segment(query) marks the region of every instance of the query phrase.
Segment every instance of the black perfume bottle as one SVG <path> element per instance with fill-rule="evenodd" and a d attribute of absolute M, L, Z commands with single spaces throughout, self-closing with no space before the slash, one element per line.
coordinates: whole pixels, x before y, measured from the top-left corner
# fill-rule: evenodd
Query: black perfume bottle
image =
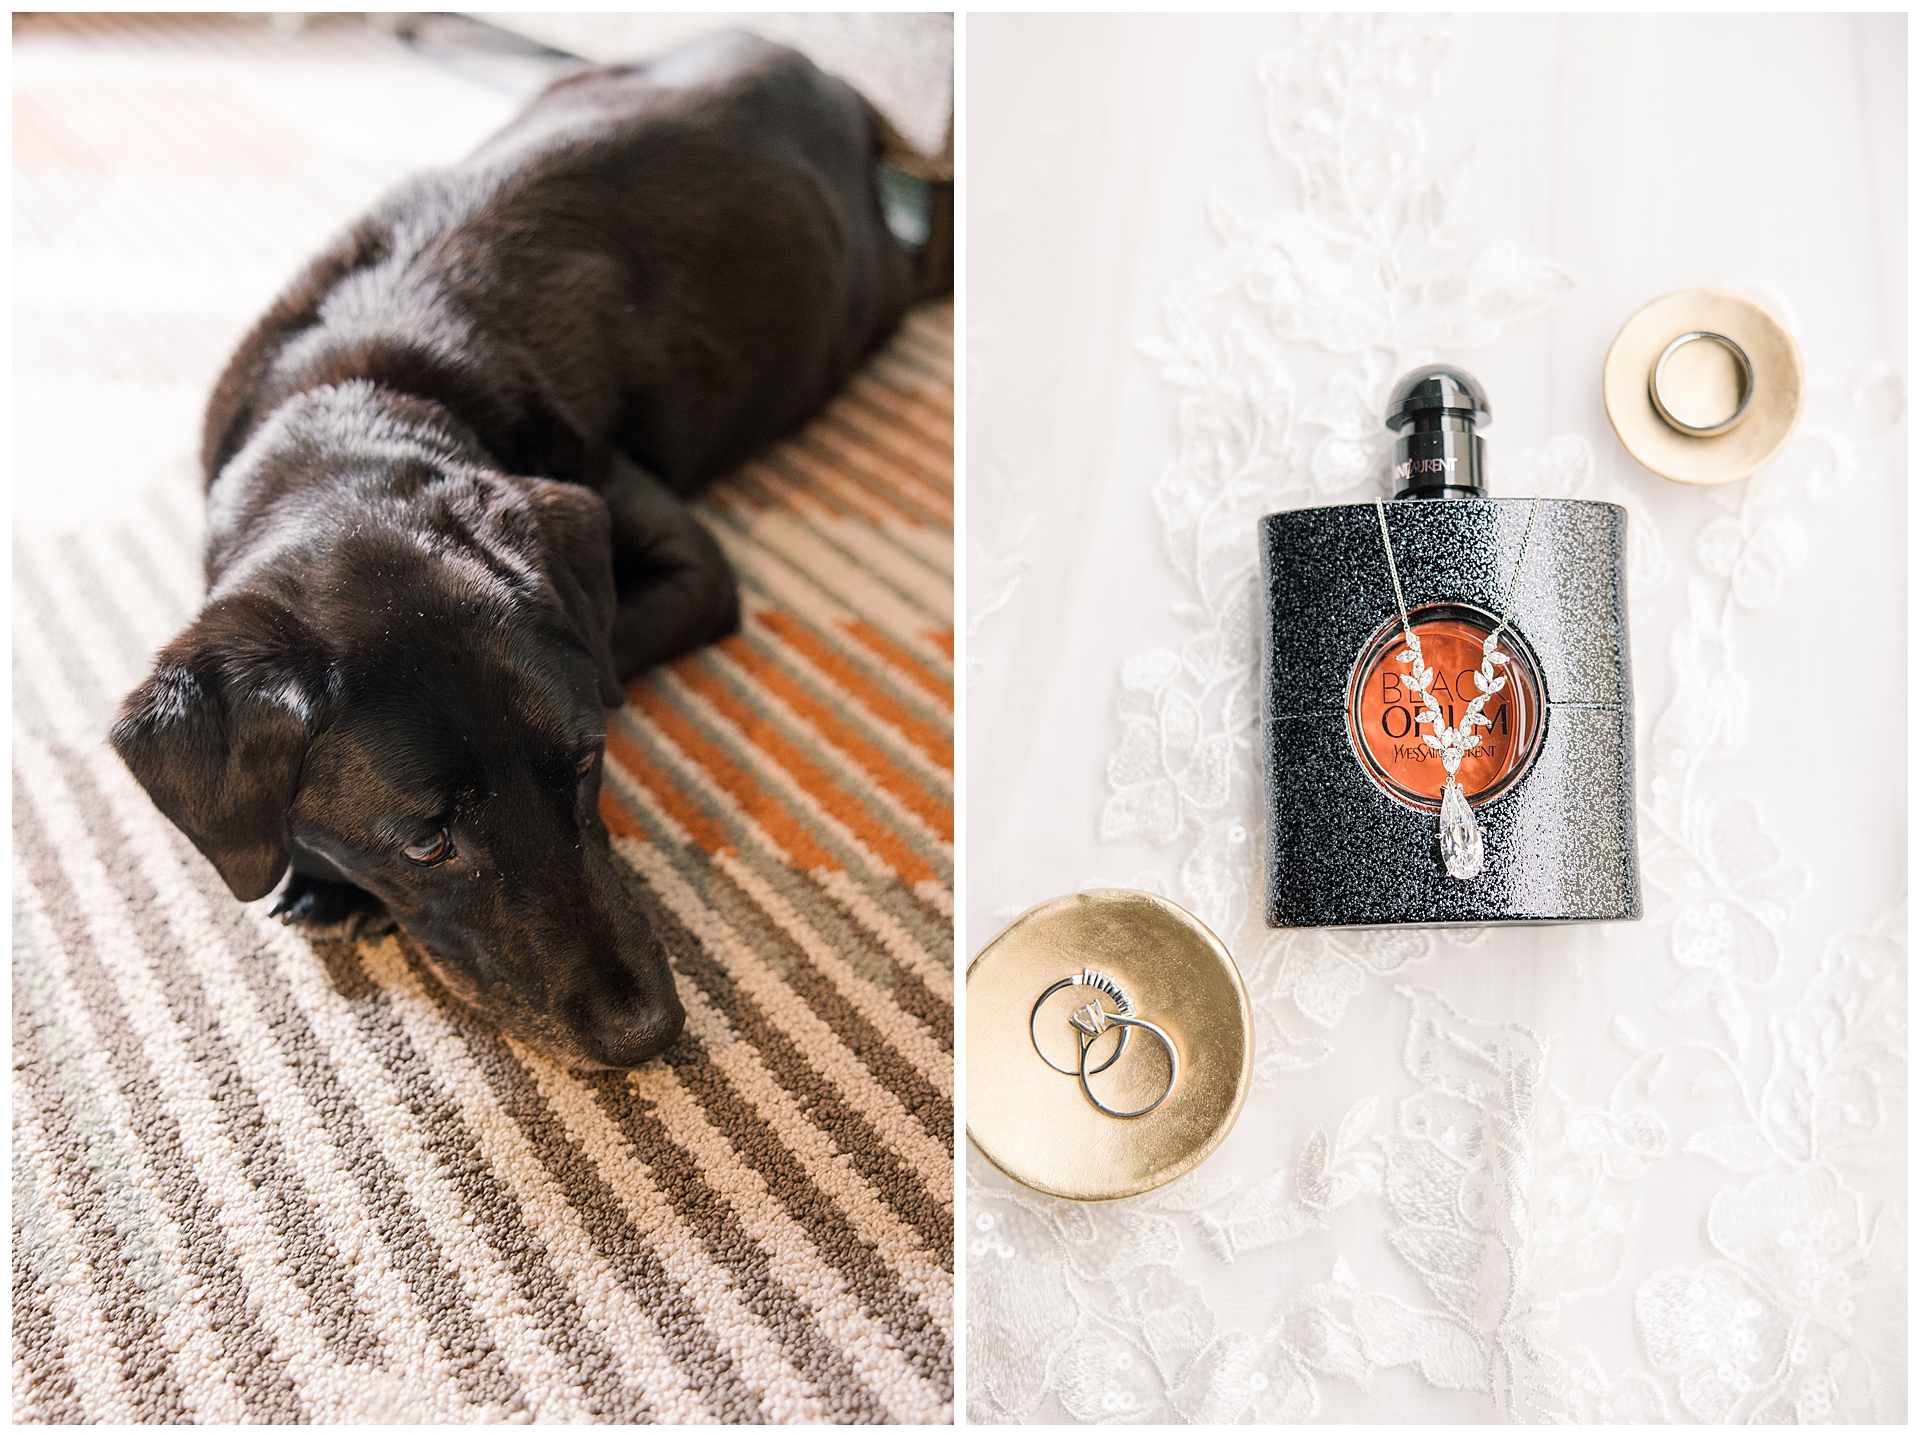
<path fill-rule="evenodd" d="M 1267 923 L 1279 927 L 1624 920 L 1641 916 L 1633 789 L 1633 721 L 1625 590 L 1626 512 L 1617 505 L 1590 501 L 1484 497 L 1486 396 L 1469 373 L 1431 365 L 1404 375 L 1388 403 L 1387 426 L 1397 434 L 1394 501 L 1273 513 L 1257 524 L 1264 606 L 1262 732 L 1268 802 Z"/>

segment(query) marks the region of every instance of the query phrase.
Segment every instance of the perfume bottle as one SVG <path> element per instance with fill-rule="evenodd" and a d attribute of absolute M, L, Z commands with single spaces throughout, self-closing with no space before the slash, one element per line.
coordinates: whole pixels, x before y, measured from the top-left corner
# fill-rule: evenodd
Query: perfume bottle
<path fill-rule="evenodd" d="M 1462 369 L 1434 364 L 1404 375 L 1390 397 L 1386 426 L 1395 433 L 1393 502 L 1331 506 L 1265 515 L 1257 524 L 1263 603 L 1262 741 L 1268 809 L 1266 922 L 1274 927 L 1635 920 L 1641 913 L 1635 830 L 1632 700 L 1625 590 L 1626 511 L 1606 502 L 1485 497 L 1485 426 L 1492 416 L 1480 384 Z"/>

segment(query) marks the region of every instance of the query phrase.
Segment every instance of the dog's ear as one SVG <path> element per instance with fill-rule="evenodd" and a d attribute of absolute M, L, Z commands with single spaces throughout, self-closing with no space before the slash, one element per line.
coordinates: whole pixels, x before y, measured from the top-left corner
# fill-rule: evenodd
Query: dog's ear
<path fill-rule="evenodd" d="M 535 479 L 528 482 L 539 530 L 546 570 L 557 591 L 568 619 L 596 662 L 603 706 L 620 707 L 624 701 L 610 645 L 617 598 L 613 573 L 610 514 L 604 500 L 591 490 L 573 483 Z"/>
<path fill-rule="evenodd" d="M 189 837 L 240 900 L 249 902 L 270 892 L 289 863 L 283 832 L 324 688 L 325 655 L 312 632 L 287 609 L 259 595 L 236 595 L 211 602 L 191 626 L 159 653 L 152 675 L 124 699 L 110 734 L 111 744 L 159 809 Z"/>

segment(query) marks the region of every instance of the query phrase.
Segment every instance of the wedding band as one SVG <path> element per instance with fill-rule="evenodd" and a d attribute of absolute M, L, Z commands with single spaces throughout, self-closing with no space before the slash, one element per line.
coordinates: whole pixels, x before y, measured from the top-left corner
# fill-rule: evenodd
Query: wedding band
<path fill-rule="evenodd" d="M 1030 1041 L 1037 1056 L 1053 1070 L 1067 1076 L 1075 1076 L 1077 1071 L 1056 1064 L 1041 1050 L 1037 1035 L 1037 1018 L 1041 1008 L 1051 996 L 1064 989 L 1074 987 L 1090 987 L 1113 998 L 1124 1016 L 1133 1013 L 1132 1003 L 1119 983 L 1107 975 L 1096 970 L 1084 969 L 1081 973 L 1059 980 L 1046 989 L 1035 1002 L 1030 1012 L 1029 1027 Z M 1130 1033 L 1123 1032 L 1115 1052 L 1106 1062 L 1090 1071 L 1097 1074 L 1112 1066 L 1124 1053 Z M 1082 1051 L 1082 1070 L 1089 1041 L 1083 1038 L 1079 1040 Z"/>
<path fill-rule="evenodd" d="M 1740 423 L 1750 405 L 1755 389 L 1753 366 L 1745 350 L 1734 340 L 1720 333 L 1704 330 L 1693 330 L 1677 336 L 1661 352 L 1652 369 L 1649 381 L 1649 393 L 1655 409 L 1666 423 L 1679 432 L 1696 437 L 1710 437 L 1726 433 Z M 1683 346 L 1696 341 L 1710 341 L 1723 347 L 1734 359 L 1740 370 L 1742 385 L 1740 401 L 1732 414 L 1711 425 L 1698 425 L 1679 418 L 1666 401 L 1664 390 L 1664 371 L 1671 356 Z"/>
<path fill-rule="evenodd" d="M 1085 1064 L 1099 1032 L 1091 1036 L 1082 1046 L 1079 1079 L 1084 1094 L 1089 1102 L 1103 1114 L 1120 1119 L 1138 1118 L 1152 1112 L 1170 1095 L 1178 1080 L 1180 1066 L 1178 1053 L 1170 1038 L 1162 1029 L 1145 1020 L 1124 1015 L 1108 1014 L 1101 1009 L 1098 1014 L 1102 1032 L 1109 1026 L 1120 1026 L 1121 1040 L 1113 1057 L 1100 1068 L 1089 1070 Z M 1090 1071 L 1097 1073 L 1117 1059 L 1131 1028 L 1140 1028 L 1152 1034 L 1166 1049 L 1170 1064 L 1170 1071 L 1166 1088 L 1152 1102 L 1137 1110 L 1123 1111 L 1107 1106 L 1094 1095 L 1088 1081 Z"/>
<path fill-rule="evenodd" d="M 1126 1119 L 1144 1116 L 1159 1106 L 1172 1091 L 1179 1074 L 1179 1055 L 1169 1036 L 1156 1025 L 1132 1016 L 1132 1003 L 1116 979 L 1088 967 L 1079 973 L 1054 982 L 1036 1000 L 1029 1014 L 1029 1039 L 1036 1055 L 1054 1071 L 1078 1078 L 1085 1097 L 1092 1106 L 1107 1116 Z M 1111 1068 L 1125 1052 L 1133 1029 L 1138 1027 L 1154 1035 L 1166 1049 L 1171 1066 L 1166 1089 L 1148 1105 L 1132 1112 L 1109 1107 L 1093 1094 L 1088 1079 Z M 1108 1013 L 1099 996 L 1073 1013 L 1067 1022 L 1075 1033 L 1080 1052 L 1078 1070 L 1068 1070 L 1053 1062 L 1040 1047 L 1036 1025 L 1040 1009 L 1054 994 L 1073 987 L 1087 987 L 1114 1000 L 1120 1012 Z M 1117 1027 L 1120 1033 L 1113 1054 L 1095 1067 L 1088 1067 L 1092 1045 L 1106 1032 Z"/>

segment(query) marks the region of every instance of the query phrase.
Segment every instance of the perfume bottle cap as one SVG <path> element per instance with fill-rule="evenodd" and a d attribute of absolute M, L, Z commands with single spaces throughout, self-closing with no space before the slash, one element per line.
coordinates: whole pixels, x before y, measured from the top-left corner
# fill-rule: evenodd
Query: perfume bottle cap
<path fill-rule="evenodd" d="M 1394 498 L 1478 498 L 1484 493 L 1485 443 L 1475 432 L 1476 423 L 1489 423 L 1492 415 L 1482 386 L 1470 373 L 1450 365 L 1431 365 L 1412 370 L 1397 382 L 1388 403 L 1385 425 L 1399 436 L 1395 448 L 1393 476 L 1401 486 Z"/>
<path fill-rule="evenodd" d="M 1428 427 L 1419 423 L 1423 417 L 1450 414 L 1464 418 L 1467 423 L 1491 423 L 1491 411 L 1483 388 L 1476 378 L 1464 370 L 1448 365 L 1428 365 L 1411 371 L 1398 381 L 1389 400 L 1386 424 L 1391 431 L 1400 432 L 1410 425 Z"/>

